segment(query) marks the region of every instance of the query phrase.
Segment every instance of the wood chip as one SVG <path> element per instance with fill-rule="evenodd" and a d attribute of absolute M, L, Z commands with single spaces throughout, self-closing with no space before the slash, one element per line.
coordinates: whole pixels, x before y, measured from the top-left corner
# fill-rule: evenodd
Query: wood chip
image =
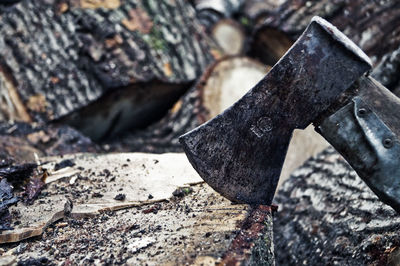
<path fill-rule="evenodd" d="M 36 94 L 38 95 L 31 96 L 28 100 L 27 105 L 26 105 L 29 110 L 36 112 L 44 112 L 46 111 L 47 101 L 46 103 L 46 98 L 45 96 L 41 94 Z"/>

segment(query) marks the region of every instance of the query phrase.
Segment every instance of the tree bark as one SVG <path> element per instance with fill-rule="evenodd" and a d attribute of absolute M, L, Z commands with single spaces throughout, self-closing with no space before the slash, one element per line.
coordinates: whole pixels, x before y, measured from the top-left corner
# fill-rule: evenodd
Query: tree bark
<path fill-rule="evenodd" d="M 185 0 L 169 1 L 143 1 L 129 0 L 97 1 L 79 0 L 61 1 L 50 0 L 42 2 L 25 0 L 13 5 L 0 8 L 0 120 L 49 121 L 60 119 L 68 123 L 72 114 L 74 122 L 81 114 L 78 110 L 98 100 L 106 94 L 120 105 L 120 97 L 109 95 L 122 91 L 129 94 L 131 99 L 129 111 L 140 115 L 130 118 L 135 126 L 135 119 L 154 110 L 158 112 L 166 112 L 168 108 L 198 77 L 219 52 L 215 45 L 202 31 L 196 19 L 194 9 Z M 112 129 L 113 122 L 126 114 L 125 110 L 117 112 L 108 104 L 102 108 L 109 109 L 110 115 L 105 117 L 96 125 L 99 130 L 102 126 L 106 129 L 94 138 L 100 138 Z M 146 86 L 146 95 L 162 95 L 165 104 L 160 106 L 158 97 L 153 101 L 143 96 L 142 84 L 150 84 L 150 80 L 167 84 L 169 88 Z M 71 123 L 79 128 L 83 123 Z"/>
<path fill-rule="evenodd" d="M 208 68 L 195 86 L 188 91 L 175 105 L 163 119 L 142 131 L 136 131 L 110 142 L 105 142 L 104 147 L 114 151 L 127 151 L 158 152 L 156 153 L 183 151 L 179 143 L 178 137 L 205 122 L 218 114 L 235 102 L 257 83 L 267 72 L 270 68 L 250 58 L 237 56 L 239 57 L 229 57 L 220 60 Z"/>
<path fill-rule="evenodd" d="M 292 174 L 289 180 L 285 182 L 274 200 L 280 205 L 274 221 L 274 232 L 276 249 L 277 265 L 387 265 L 399 256 L 400 238 L 400 216 L 390 207 L 379 201 L 377 197 L 333 148 L 329 148 L 317 156 L 309 160 Z"/>
<path fill-rule="evenodd" d="M 400 68 L 400 46 L 396 50 L 383 56 L 381 60 L 377 66 L 376 66 L 371 75 L 376 79 L 380 81 L 383 85 L 393 91 L 393 93 L 400 97 L 400 76 L 398 75 Z"/>
<path fill-rule="evenodd" d="M 400 14 L 400 3 L 394 0 L 384 1 L 364 1 L 360 0 L 354 1 L 343 0 L 333 1 L 326 1 L 287 0 L 282 4 L 273 12 L 268 15 L 265 21 L 256 31 L 253 39 L 252 50 L 252 55 L 263 60 L 264 63 L 273 63 L 269 60 L 264 60 L 272 58 L 270 54 L 275 55 L 275 51 L 269 52 L 268 47 L 265 43 L 280 43 L 283 36 L 294 41 L 303 31 L 310 21 L 313 16 L 317 15 L 326 19 L 336 26 L 348 36 L 370 56 L 376 67 L 373 75 L 393 92 L 399 87 L 399 80 L 398 75 L 393 75 L 399 71 L 398 54 L 398 50 L 400 46 L 400 21 L 398 18 Z M 270 31 L 280 33 L 271 35 Z M 267 49 L 259 49 L 264 46 Z M 389 70 L 390 73 L 385 73 Z"/>

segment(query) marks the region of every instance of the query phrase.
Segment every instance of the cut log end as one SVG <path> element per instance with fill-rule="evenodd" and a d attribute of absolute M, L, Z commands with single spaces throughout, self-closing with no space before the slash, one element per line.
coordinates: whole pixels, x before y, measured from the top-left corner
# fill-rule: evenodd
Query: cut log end
<path fill-rule="evenodd" d="M 244 95 L 267 74 L 270 68 L 254 60 L 244 57 L 233 57 L 221 61 L 216 64 L 209 73 L 207 73 L 203 79 L 205 82 L 202 88 L 202 102 L 208 114 L 207 116 L 207 120 L 212 118 L 219 114 L 238 100 Z"/>
<path fill-rule="evenodd" d="M 268 15 L 282 3 L 282 0 L 246 0 L 248 1 L 244 1 L 242 13 L 248 18 L 256 25 L 258 25 L 262 23 Z"/>
<path fill-rule="evenodd" d="M 245 45 L 246 37 L 245 33 L 241 25 L 231 19 L 223 19 L 214 25 L 211 31 L 211 35 L 213 38 L 222 49 L 226 55 L 238 55 L 243 53 Z"/>

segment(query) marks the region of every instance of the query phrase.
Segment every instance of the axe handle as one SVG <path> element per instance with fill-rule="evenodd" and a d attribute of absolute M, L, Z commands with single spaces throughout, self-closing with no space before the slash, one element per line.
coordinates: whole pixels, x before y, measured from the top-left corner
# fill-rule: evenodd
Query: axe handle
<path fill-rule="evenodd" d="M 387 89 L 375 80 L 369 77 L 362 77 L 355 85 L 353 89 L 354 97 L 349 100 L 346 105 L 341 108 L 333 114 L 320 122 L 316 129 L 347 161 L 357 173 L 384 203 L 388 204 L 400 214 L 400 142 L 398 138 L 400 131 L 400 100 Z"/>

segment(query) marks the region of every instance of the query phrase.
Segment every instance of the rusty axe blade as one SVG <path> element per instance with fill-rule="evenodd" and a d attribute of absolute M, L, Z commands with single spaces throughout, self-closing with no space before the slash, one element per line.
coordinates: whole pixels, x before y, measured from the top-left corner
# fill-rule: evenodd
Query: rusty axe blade
<path fill-rule="evenodd" d="M 291 48 L 261 81 L 236 103 L 222 113 L 206 123 L 180 137 L 180 141 L 192 165 L 206 182 L 218 192 L 232 201 L 253 204 L 270 204 L 274 195 L 293 129 L 303 129 L 308 125 L 337 100 L 339 95 L 348 88 L 361 76 L 371 68 L 370 60 L 356 45 L 329 23 L 321 18 L 315 17 L 305 31 Z"/>

